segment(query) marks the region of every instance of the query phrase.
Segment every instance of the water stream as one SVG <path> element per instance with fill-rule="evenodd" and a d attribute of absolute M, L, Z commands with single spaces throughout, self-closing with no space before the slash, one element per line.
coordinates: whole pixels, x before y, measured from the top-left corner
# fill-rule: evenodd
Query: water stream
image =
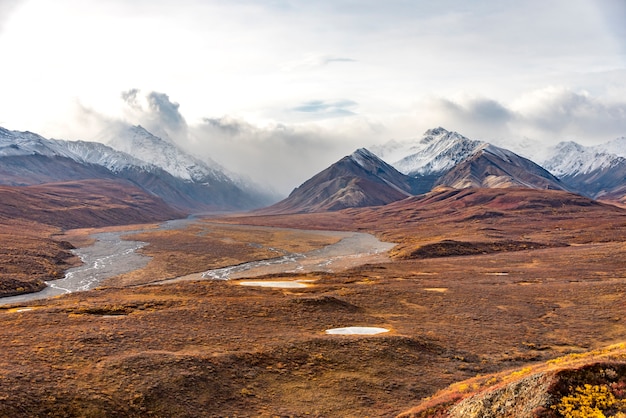
<path fill-rule="evenodd" d="M 136 252 L 148 243 L 124 240 L 120 237 L 143 230 L 139 230 L 97 233 L 92 236 L 95 240 L 93 245 L 72 250 L 83 261 L 82 265 L 68 270 L 63 279 L 46 282 L 47 287 L 39 292 L 0 298 L 0 305 L 19 303 L 48 298 L 68 293 L 91 290 L 97 287 L 105 279 L 143 268 L 151 258 Z M 251 262 L 208 271 L 192 277 L 166 280 L 158 283 L 164 283 L 187 279 L 223 280 L 242 277 L 252 277 L 270 273 L 321 271 L 330 271 L 335 266 L 342 266 L 362 264 L 365 257 L 383 253 L 390 249 L 394 244 L 382 242 L 370 234 L 340 231 L 306 231 L 322 235 L 338 236 L 342 238 L 339 242 L 307 253 L 286 253 L 282 256 L 273 259 Z M 165 222 L 159 226 L 160 230 L 183 228 L 195 219 L 189 218 Z M 243 228 L 236 224 L 235 228 Z"/>

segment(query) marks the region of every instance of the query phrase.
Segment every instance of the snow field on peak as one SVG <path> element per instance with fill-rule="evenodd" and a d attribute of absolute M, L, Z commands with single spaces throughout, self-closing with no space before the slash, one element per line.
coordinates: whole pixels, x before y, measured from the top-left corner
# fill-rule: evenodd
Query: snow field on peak
<path fill-rule="evenodd" d="M 623 157 L 604 151 L 603 145 L 591 147 L 587 147 L 574 142 L 561 142 L 554 147 L 546 160 L 542 162 L 542 166 L 556 176 L 569 176 L 581 174 L 587 174 L 597 170 L 605 169 L 613 167 L 618 164 L 626 162 Z"/>

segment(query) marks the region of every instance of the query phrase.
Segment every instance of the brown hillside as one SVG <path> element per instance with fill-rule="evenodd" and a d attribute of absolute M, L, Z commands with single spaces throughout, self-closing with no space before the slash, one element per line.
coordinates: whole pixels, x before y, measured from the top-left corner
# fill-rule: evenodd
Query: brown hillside
<path fill-rule="evenodd" d="M 94 227 L 161 221 L 185 215 L 170 208 L 161 201 L 134 187 L 130 183 L 111 180 L 86 180 L 80 181 L 22 187 L 0 186 L 0 271 L 0 297 L 41 290 L 45 286 L 44 281 L 59 278 L 70 265 L 77 262 L 70 251 L 73 245 L 53 238 L 65 228 Z"/>

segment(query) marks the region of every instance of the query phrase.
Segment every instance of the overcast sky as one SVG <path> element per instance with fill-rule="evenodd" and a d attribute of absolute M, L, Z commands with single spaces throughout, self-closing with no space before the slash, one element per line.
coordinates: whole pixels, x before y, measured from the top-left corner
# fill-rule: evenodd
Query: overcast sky
<path fill-rule="evenodd" d="M 626 135 L 626 1 L 622 0 L 316 0 L 104 0 L 0 0 L 0 125 L 9 129 L 34 131 L 48 137 L 91 140 L 103 137 L 109 125 L 119 123 L 141 124 L 159 135 L 164 133 L 198 155 L 204 155 L 286 193 L 312 175 L 357 148 L 394 139 L 419 138 L 425 129 L 441 126 L 472 138 L 510 144 L 530 139 L 548 143 L 571 139 L 589 145 Z"/>

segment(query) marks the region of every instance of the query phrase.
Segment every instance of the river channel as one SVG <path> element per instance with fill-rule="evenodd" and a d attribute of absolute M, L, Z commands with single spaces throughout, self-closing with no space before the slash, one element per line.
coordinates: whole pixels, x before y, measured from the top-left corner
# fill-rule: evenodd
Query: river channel
<path fill-rule="evenodd" d="M 158 282 L 163 283 L 184 280 L 225 280 L 246 277 L 254 277 L 271 273 L 294 272 L 330 271 L 381 260 L 386 252 L 396 244 L 381 242 L 371 234 L 342 231 L 321 231 L 307 230 L 308 233 L 337 236 L 342 239 L 338 242 L 307 253 L 288 253 L 272 259 L 250 262 Z M 46 282 L 47 287 L 39 292 L 9 297 L 0 298 L 0 305 L 19 303 L 48 298 L 68 293 L 91 290 L 97 287 L 105 279 L 143 268 L 150 261 L 150 257 L 141 254 L 136 251 L 148 244 L 145 242 L 123 240 L 122 237 L 142 230 L 97 233 L 92 236 L 95 240 L 93 245 L 72 250 L 81 258 L 83 264 L 68 270 L 63 279 Z M 165 222 L 159 226 L 160 230 L 182 228 L 197 220 L 190 218 Z M 246 226 L 237 225 L 232 227 L 242 228 Z M 250 245 L 262 245 L 257 242 Z"/>

